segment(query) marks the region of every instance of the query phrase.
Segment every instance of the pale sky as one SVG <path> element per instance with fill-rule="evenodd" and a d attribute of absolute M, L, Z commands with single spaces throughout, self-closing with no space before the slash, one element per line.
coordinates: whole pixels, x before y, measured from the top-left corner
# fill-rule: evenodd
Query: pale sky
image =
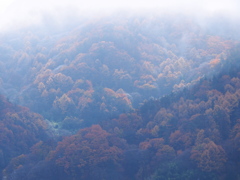
<path fill-rule="evenodd" d="M 69 13 L 86 14 L 87 12 L 90 14 L 94 14 L 94 12 L 102 13 L 111 12 L 124 9 L 128 9 L 132 11 L 150 10 L 161 11 L 179 11 L 192 13 L 201 12 L 210 12 L 212 13 L 221 11 L 224 12 L 230 16 L 239 16 L 240 2 L 239 0 L 77 0 L 11 0 L 0 0 L 0 29 L 6 29 L 9 27 L 13 28 L 15 27 L 27 25 L 33 23 L 38 23 L 42 21 L 43 15 L 46 19 L 46 16 L 53 16 L 58 18 L 62 18 Z"/>

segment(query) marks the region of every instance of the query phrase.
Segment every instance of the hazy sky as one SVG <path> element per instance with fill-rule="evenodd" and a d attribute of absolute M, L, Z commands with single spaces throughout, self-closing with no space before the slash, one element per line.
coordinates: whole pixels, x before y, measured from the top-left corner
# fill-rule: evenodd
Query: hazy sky
<path fill-rule="evenodd" d="M 82 15 L 87 13 L 92 14 L 97 12 L 100 13 L 113 12 L 117 10 L 125 9 L 129 9 L 132 11 L 137 11 L 148 10 L 152 9 L 156 11 L 179 11 L 193 13 L 199 12 L 202 13 L 207 13 L 211 12 L 211 13 L 220 11 L 224 12 L 230 16 L 237 16 L 239 13 L 240 5 L 239 0 L 77 0 L 12 0 L 0 0 L 0 29 L 5 29 L 9 27 L 13 28 L 16 27 L 26 25 L 33 23 L 38 23 L 42 21 L 43 17 L 51 16 L 56 17 L 60 19 L 63 18 L 69 14 L 74 13 Z"/>

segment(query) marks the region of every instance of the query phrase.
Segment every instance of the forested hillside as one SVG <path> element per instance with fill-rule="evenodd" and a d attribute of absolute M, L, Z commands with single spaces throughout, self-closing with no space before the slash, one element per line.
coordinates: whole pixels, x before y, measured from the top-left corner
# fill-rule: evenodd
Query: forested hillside
<path fill-rule="evenodd" d="M 240 58 L 239 36 L 235 28 L 227 20 L 215 18 L 203 22 L 194 18 L 183 16 L 150 16 L 107 17 L 89 21 L 83 21 L 74 28 L 54 29 L 50 31 L 47 27 L 33 28 L 5 35 L 0 38 L 0 91 L 2 95 L 0 102 L 0 166 L 4 180 L 37 180 L 110 179 L 128 180 L 203 179 L 231 180 L 239 179 L 240 155 Z"/>
<path fill-rule="evenodd" d="M 47 125 L 44 121 L 42 116 L 38 114 L 30 112 L 28 108 L 16 106 L 8 102 L 4 97 L 0 96 L 0 161 L 1 177 L 2 175 L 2 171 L 11 160 L 17 156 L 31 152 L 29 150 L 33 145 L 41 140 L 46 140 L 48 136 L 48 132 Z"/>
<path fill-rule="evenodd" d="M 217 33 L 213 34 L 214 24 L 208 23 L 209 27 L 202 26 L 193 18 L 182 16 L 163 16 L 131 17 L 125 18 L 116 16 L 116 18 L 105 18 L 84 22 L 78 27 L 72 30 L 66 30 L 55 35 L 39 32 L 35 29 L 14 34 L 8 38 L 3 37 L 1 48 L 1 68 L 1 74 L 2 94 L 6 95 L 13 102 L 26 106 L 35 111 L 56 122 L 62 121 L 69 116 L 79 119 L 83 119 L 85 124 L 91 124 L 107 117 L 112 117 L 139 107 L 140 102 L 151 97 L 158 98 L 172 91 L 178 91 L 199 81 L 203 76 L 213 76 L 228 56 L 228 51 L 235 45 L 234 34 L 228 36 Z"/>

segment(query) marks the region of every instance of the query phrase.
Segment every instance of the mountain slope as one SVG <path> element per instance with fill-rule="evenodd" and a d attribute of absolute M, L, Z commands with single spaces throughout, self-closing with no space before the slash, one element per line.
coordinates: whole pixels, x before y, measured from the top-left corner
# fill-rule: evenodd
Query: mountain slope
<path fill-rule="evenodd" d="M 213 27 L 206 23 L 207 28 L 198 23 L 196 19 L 183 16 L 140 16 L 120 17 L 116 16 L 111 18 L 104 18 L 83 23 L 76 29 L 55 35 L 50 35 L 31 32 L 19 34 L 17 38 L 6 41 L 1 46 L 4 54 L 1 58 L 2 87 L 1 92 L 10 98 L 10 100 L 28 107 L 41 114 L 46 118 L 56 122 L 62 121 L 69 116 L 84 121 L 85 125 L 94 123 L 102 119 L 114 117 L 122 113 L 138 108 L 143 101 L 151 97 L 158 98 L 171 92 L 180 90 L 193 84 L 205 76 L 209 77 L 216 73 L 225 61 L 228 55 L 228 51 L 236 44 L 236 40 L 228 40 L 225 36 L 213 33 L 207 29 Z"/>
<path fill-rule="evenodd" d="M 240 83 L 239 48 L 228 58 L 228 64 L 222 68 L 221 72 L 211 79 L 203 79 L 195 85 L 182 91 L 166 96 L 160 99 L 150 100 L 144 103 L 141 109 L 137 110 L 133 113 L 122 114 L 117 118 L 100 122 L 96 125 L 79 130 L 76 134 L 64 138 L 54 145 L 52 143 L 42 142 L 34 146 L 31 153 L 23 157 L 17 157 L 22 161 L 20 169 L 13 168 L 13 160 L 6 169 L 7 177 L 13 173 L 17 173 L 16 180 L 21 176 L 25 179 L 30 179 L 43 177 L 47 179 L 54 177 L 54 179 L 71 179 L 75 178 L 92 179 L 134 179 L 138 180 L 147 179 L 155 180 L 168 179 L 236 179 L 239 177 L 240 153 L 239 149 L 240 121 Z M 49 166 L 53 167 L 51 171 L 45 171 Z M 29 176 L 28 170 L 31 167 Z"/>

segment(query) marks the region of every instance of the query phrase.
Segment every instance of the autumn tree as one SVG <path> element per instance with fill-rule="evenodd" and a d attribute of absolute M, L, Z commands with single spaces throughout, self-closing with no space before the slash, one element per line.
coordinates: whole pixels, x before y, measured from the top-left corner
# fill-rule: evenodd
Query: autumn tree
<path fill-rule="evenodd" d="M 64 167 L 65 171 L 70 174 L 74 177 L 80 177 L 86 179 L 100 178 L 104 178 L 106 174 L 102 173 L 98 174 L 97 167 L 101 168 L 106 169 L 107 167 L 116 170 L 118 169 L 122 154 L 123 151 L 121 145 L 120 147 L 118 142 L 111 138 L 112 135 L 108 133 L 104 130 L 98 125 L 94 125 L 91 127 L 80 130 L 76 135 L 74 135 L 65 138 L 60 142 L 56 148 L 56 150 L 52 151 L 48 158 L 51 161 L 55 161 L 56 165 Z"/>
<path fill-rule="evenodd" d="M 191 159 L 195 161 L 196 162 L 198 167 L 203 171 L 208 172 L 217 172 L 222 171 L 224 167 L 227 160 L 226 152 L 224 150 L 220 145 L 216 145 L 214 142 L 207 138 L 205 138 L 202 143 L 195 145 L 191 152 Z"/>
<path fill-rule="evenodd" d="M 1 158 L 0 168 L 4 168 L 11 159 L 12 158 L 20 155 L 29 152 L 30 147 L 36 143 L 40 140 L 44 140 L 48 137 L 46 132 L 47 128 L 47 124 L 44 121 L 42 116 L 38 114 L 30 112 L 28 108 L 18 107 L 20 106 L 13 105 L 5 100 L 0 96 L 0 108 L 1 116 L 0 114 L 1 119 L 0 124 L 0 160 Z"/>

